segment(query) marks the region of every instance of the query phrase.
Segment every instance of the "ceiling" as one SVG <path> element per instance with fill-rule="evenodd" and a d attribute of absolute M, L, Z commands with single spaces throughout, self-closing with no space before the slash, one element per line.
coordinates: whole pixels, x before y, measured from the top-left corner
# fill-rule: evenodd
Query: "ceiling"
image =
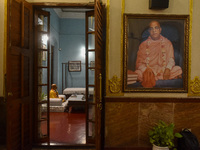
<path fill-rule="evenodd" d="M 54 8 L 54 10 L 60 18 L 74 18 L 81 19 L 85 18 L 85 12 L 92 10 L 94 9 L 82 8 Z"/>

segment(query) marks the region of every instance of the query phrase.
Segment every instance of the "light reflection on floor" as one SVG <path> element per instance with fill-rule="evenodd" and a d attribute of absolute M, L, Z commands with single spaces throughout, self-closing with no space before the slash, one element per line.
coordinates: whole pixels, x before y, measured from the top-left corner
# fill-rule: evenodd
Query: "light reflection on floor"
<path fill-rule="evenodd" d="M 58 112 L 59 113 L 53 112 L 51 113 L 50 114 L 50 139 L 51 143 L 58 143 L 77 144 L 85 144 L 86 142 L 86 129 L 85 120 L 86 118 L 85 113 L 65 113 L 67 112 L 62 113 Z"/>

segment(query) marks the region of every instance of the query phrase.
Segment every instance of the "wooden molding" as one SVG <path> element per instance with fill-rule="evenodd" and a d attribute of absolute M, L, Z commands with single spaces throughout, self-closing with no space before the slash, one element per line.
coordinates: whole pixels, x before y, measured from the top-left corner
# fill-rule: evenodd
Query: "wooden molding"
<path fill-rule="evenodd" d="M 44 2 L 42 3 L 30 3 L 34 6 L 41 7 L 66 7 L 64 8 L 68 7 L 73 8 L 78 8 L 76 7 L 80 8 L 82 7 L 83 8 L 94 8 L 94 3 L 63 3 L 49 2 Z"/>
<path fill-rule="evenodd" d="M 175 103 L 192 103 L 197 102 L 195 103 L 200 103 L 200 99 L 199 97 L 197 98 L 193 97 L 195 98 L 187 97 L 189 98 L 165 98 L 159 97 L 161 98 L 157 97 L 159 98 L 149 98 L 151 97 L 146 98 L 132 97 L 105 97 L 105 102 L 147 102 L 160 103 L 167 102 L 172 103 L 170 102 Z"/>
<path fill-rule="evenodd" d="M 125 148 L 121 147 L 120 148 L 118 147 L 105 147 L 104 150 L 152 150 L 152 146 L 151 148 L 149 147 L 150 148 L 144 147 L 137 147 L 129 148 L 123 147 Z M 199 147 L 199 149 L 200 149 L 200 148 Z"/>
<path fill-rule="evenodd" d="M 123 147 L 125 148 L 119 147 L 121 148 L 117 147 L 105 147 L 104 150 L 152 150 L 152 146 L 151 148 L 137 147 L 129 148 Z"/>

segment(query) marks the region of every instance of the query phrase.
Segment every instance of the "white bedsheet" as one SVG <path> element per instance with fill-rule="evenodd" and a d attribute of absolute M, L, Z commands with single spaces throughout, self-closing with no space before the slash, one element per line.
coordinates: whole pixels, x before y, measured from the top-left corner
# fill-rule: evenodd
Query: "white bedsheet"
<path fill-rule="evenodd" d="M 68 101 L 64 101 L 66 102 L 63 102 L 61 106 L 50 106 L 50 112 L 65 112 L 65 111 L 67 107 Z M 42 104 L 42 111 L 45 112 L 47 111 L 47 105 L 46 104 Z"/>
<path fill-rule="evenodd" d="M 65 95 L 70 94 L 85 94 L 86 90 L 85 88 L 67 88 L 63 90 L 63 94 L 67 94 Z M 92 95 L 93 95 L 94 91 L 94 88 L 89 88 L 89 94 Z"/>
<path fill-rule="evenodd" d="M 84 95 L 77 95 L 75 96 L 71 96 L 67 99 L 68 103 L 70 101 L 85 101 Z"/>

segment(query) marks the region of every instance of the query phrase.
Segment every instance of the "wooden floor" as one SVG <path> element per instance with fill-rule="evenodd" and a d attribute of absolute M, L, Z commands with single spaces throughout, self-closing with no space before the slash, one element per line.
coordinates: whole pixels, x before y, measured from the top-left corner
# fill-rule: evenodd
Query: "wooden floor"
<path fill-rule="evenodd" d="M 68 112 L 51 112 L 50 115 L 50 143 L 52 143 L 56 145 L 67 145 L 86 144 L 86 123 L 85 125 L 86 114 L 83 112 L 77 113 L 79 112 L 66 113 Z M 33 148 L 33 150 L 48 150 L 48 148 L 38 148 Z M 5 146 L 0 146 L 0 150 L 6 150 Z M 86 150 L 96 150 L 91 148 L 90 148 Z M 75 148 L 78 150 L 82 150 L 84 149 Z M 63 149 L 56 149 L 59 150 L 65 150 Z M 69 150 L 73 150 L 71 149 L 66 149 Z M 49 149 L 53 149 L 51 148 L 49 148 Z M 84 150 L 86 149 L 85 147 Z"/>
<path fill-rule="evenodd" d="M 86 117 L 85 113 L 76 113 L 58 112 L 51 112 L 50 115 L 50 142 L 53 143 L 57 143 L 76 144 L 85 144 L 86 142 L 86 129 L 85 121 Z"/>

